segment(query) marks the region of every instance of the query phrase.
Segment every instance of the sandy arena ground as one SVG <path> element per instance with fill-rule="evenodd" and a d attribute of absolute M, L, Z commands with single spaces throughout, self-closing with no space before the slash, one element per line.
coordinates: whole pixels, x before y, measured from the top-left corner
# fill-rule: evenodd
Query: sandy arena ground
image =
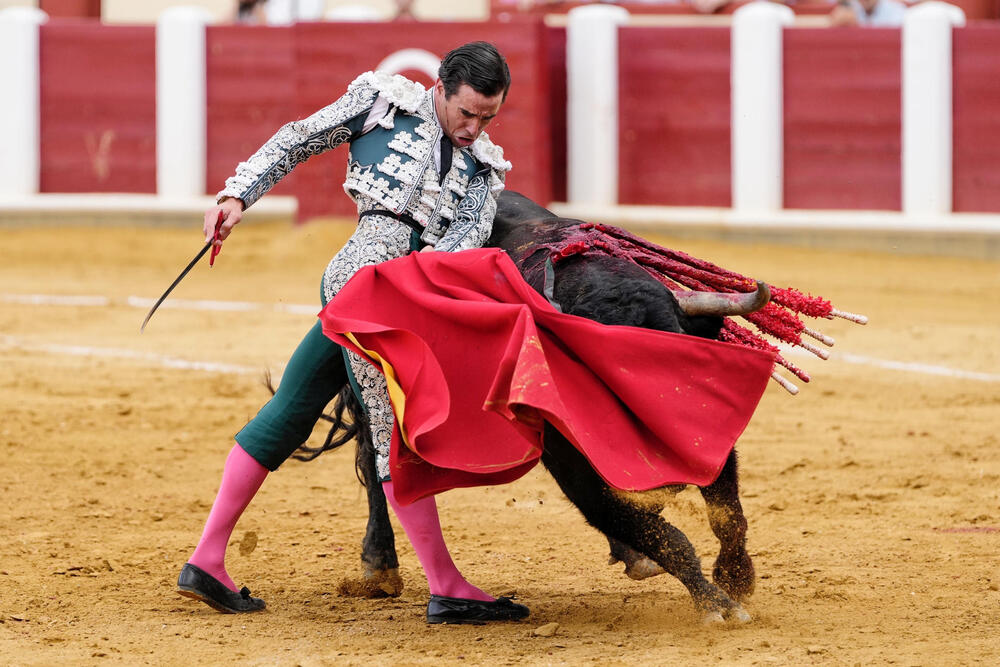
<path fill-rule="evenodd" d="M 398 600 L 357 600 L 337 595 L 338 582 L 357 573 L 366 509 L 346 449 L 308 463 L 290 462 L 268 480 L 236 530 L 229 554 L 229 571 L 269 603 L 266 613 L 224 616 L 173 592 L 177 573 L 197 540 L 234 434 L 265 400 L 262 373 L 279 371 L 313 316 L 274 309 L 275 304 L 316 304 L 320 273 L 350 227 L 327 222 L 295 229 L 281 224 L 245 224 L 229 242 L 213 269 L 200 264 L 167 302 L 208 299 L 258 303 L 252 312 L 162 308 L 140 336 L 145 307 L 129 305 L 128 297 L 156 298 L 200 246 L 200 231 L 165 228 L 4 228 L 0 242 L 0 499 L 0 664 L 310 665 L 345 664 L 675 664 L 986 665 L 1000 662 L 1000 439 L 999 266 L 996 262 L 656 239 L 778 285 L 795 285 L 872 318 L 868 327 L 825 321 L 818 326 L 839 340 L 831 361 L 795 356 L 814 378 L 794 399 L 773 383 L 739 446 L 750 547 L 759 575 L 749 626 L 703 628 L 681 584 L 667 576 L 635 583 L 607 564 L 606 542 L 582 520 L 540 468 L 510 486 L 450 492 L 440 498 L 444 525 L 458 562 L 472 581 L 497 594 L 513 592 L 533 610 L 529 622 L 485 627 L 425 626 L 426 583 L 404 538 L 399 543 L 406 590 Z M 716 552 L 697 491 L 687 490 L 665 513 L 693 539 L 708 572 Z M 36 305 L 10 295 L 100 295 L 99 305 Z M 536 636 L 536 627 L 558 622 L 554 636 Z"/>

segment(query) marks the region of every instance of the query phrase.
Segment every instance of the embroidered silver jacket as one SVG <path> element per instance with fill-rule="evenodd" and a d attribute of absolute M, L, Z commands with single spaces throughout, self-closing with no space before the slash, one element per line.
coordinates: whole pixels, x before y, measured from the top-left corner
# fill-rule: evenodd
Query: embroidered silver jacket
<path fill-rule="evenodd" d="M 442 134 L 433 106 L 433 91 L 403 77 L 379 72 L 366 72 L 351 83 L 345 95 L 306 119 L 287 123 L 252 156 L 237 166 L 235 175 L 229 178 L 218 197 L 239 197 L 248 208 L 296 166 L 308 158 L 349 142 L 350 152 L 344 189 L 363 209 L 372 201 L 382 208 L 411 216 L 426 228 L 421 239 L 441 250 L 458 250 L 482 246 L 490 234 L 497 201 L 511 164 L 503 159 L 502 149 L 491 142 L 485 132 L 468 148 L 453 148 L 452 166 L 441 183 L 434 156 Z M 389 103 L 388 112 L 365 132 L 366 119 L 379 96 Z"/>

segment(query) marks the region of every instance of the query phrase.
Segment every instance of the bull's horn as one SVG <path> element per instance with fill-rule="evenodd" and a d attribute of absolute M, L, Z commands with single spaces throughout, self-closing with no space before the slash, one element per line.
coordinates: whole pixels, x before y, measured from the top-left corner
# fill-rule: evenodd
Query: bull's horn
<path fill-rule="evenodd" d="M 720 316 L 728 316 L 745 315 L 756 311 L 764 307 L 770 301 L 770 292 L 768 286 L 764 283 L 757 280 L 757 290 L 752 293 L 726 293 L 691 291 L 677 291 L 673 293 L 682 311 L 689 316 L 707 315 Z"/>

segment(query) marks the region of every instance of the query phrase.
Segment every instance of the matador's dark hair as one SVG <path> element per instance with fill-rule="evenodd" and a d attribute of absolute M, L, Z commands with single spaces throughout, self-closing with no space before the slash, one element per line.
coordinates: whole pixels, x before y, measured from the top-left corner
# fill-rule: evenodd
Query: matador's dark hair
<path fill-rule="evenodd" d="M 465 44 L 447 53 L 442 61 L 438 71 L 438 76 L 444 87 L 446 97 L 450 97 L 457 92 L 461 84 L 467 84 L 477 92 L 488 97 L 502 93 L 505 101 L 511 82 L 510 73 L 506 61 L 494 45 L 487 42 L 479 41 Z"/>

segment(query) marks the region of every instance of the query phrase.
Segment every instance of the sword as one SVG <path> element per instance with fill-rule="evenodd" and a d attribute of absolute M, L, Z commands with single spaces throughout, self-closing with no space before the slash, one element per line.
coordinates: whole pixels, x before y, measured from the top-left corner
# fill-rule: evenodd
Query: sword
<path fill-rule="evenodd" d="M 221 250 L 221 246 L 214 246 L 214 242 L 218 239 L 219 229 L 223 221 L 223 212 L 220 211 L 216 226 L 214 235 L 212 240 L 206 243 L 204 246 L 170 285 L 154 304 L 145 317 L 140 328 L 140 334 L 144 331 L 145 326 L 161 304 L 178 284 L 191 270 L 210 248 L 212 248 L 212 252 L 210 256 L 210 266 L 213 266 L 215 258 Z"/>

